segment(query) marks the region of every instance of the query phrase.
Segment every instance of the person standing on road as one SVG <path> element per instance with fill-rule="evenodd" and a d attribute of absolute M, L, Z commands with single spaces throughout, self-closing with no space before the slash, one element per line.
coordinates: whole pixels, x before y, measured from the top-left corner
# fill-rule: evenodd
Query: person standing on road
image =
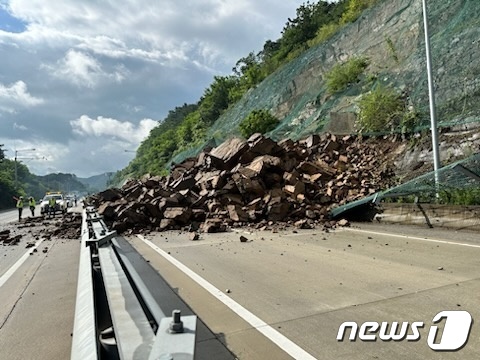
<path fill-rule="evenodd" d="M 49 218 L 51 217 L 55 217 L 55 213 L 56 201 L 54 197 L 51 197 L 49 200 L 49 209 L 48 214 L 49 212 Z"/>
<path fill-rule="evenodd" d="M 19 223 L 21 220 L 24 204 L 23 200 L 23 196 L 18 197 L 20 198 L 14 197 L 12 198 L 17 201 L 16 206 L 18 210 L 19 218 Z"/>
<path fill-rule="evenodd" d="M 30 196 L 29 199 L 29 207 L 31 211 L 32 217 L 34 217 L 34 213 L 36 205 L 35 199 L 34 198 Z"/>

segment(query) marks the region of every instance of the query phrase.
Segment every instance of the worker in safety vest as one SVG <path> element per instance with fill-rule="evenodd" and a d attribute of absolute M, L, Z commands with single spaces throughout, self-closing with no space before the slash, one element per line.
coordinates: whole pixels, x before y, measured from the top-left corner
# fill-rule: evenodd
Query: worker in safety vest
<path fill-rule="evenodd" d="M 53 216 L 54 218 L 55 214 L 55 211 L 56 201 L 54 197 L 51 197 L 49 200 L 49 217 Z"/>
<path fill-rule="evenodd" d="M 23 196 L 18 197 L 20 198 L 14 197 L 13 197 L 17 202 L 16 201 L 16 206 L 18 210 L 19 217 L 19 221 L 21 221 L 22 214 L 24 205 L 23 198 Z"/>
<path fill-rule="evenodd" d="M 36 205 L 35 199 L 34 198 L 30 196 L 29 199 L 29 207 L 31 211 L 32 217 L 34 217 L 34 213 Z"/>

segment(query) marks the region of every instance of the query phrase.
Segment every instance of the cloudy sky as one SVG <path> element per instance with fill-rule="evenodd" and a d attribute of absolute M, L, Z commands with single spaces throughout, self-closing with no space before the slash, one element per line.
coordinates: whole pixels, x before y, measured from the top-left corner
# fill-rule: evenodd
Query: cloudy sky
<path fill-rule="evenodd" d="M 306 1 L 296 0 L 56 0 L 0 0 L 0 144 L 4 144 L 7 158 L 18 157 L 34 174 L 41 175 L 54 172 L 74 173 L 81 178 L 124 168 L 134 156 L 134 151 L 152 128 L 177 106 L 187 103 L 196 103 L 216 75 L 229 75 L 236 61 L 252 52 L 260 52 L 266 40 L 278 40 L 287 19 L 296 17 L 296 9 Z"/>

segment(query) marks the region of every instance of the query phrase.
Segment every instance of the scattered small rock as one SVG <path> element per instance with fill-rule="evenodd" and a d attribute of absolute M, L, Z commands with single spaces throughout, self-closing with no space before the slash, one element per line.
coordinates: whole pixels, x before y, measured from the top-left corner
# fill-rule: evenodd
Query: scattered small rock
<path fill-rule="evenodd" d="M 199 234 L 196 232 L 190 232 L 189 234 L 189 238 L 192 242 L 193 241 L 199 240 Z"/>
<path fill-rule="evenodd" d="M 337 222 L 337 226 L 343 227 L 347 227 L 351 225 L 350 224 L 349 221 L 345 219 L 342 219 Z"/>

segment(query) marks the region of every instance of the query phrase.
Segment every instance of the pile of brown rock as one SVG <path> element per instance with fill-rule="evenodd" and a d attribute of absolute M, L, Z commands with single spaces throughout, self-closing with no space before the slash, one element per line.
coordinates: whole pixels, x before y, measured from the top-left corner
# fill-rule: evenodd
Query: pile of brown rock
<path fill-rule="evenodd" d="M 89 202 L 96 207 L 110 225 L 120 233 L 128 229 L 143 229 L 160 230 L 185 228 L 207 232 L 223 231 L 228 226 L 255 224 L 258 228 L 280 222 L 287 222 L 301 228 L 308 228 L 327 220 L 329 211 L 332 207 L 364 197 L 392 184 L 394 173 L 391 166 L 383 160 L 382 150 L 374 143 L 364 142 L 361 138 L 348 136 L 341 138 L 329 134 L 313 135 L 301 141 L 283 140 L 278 143 L 260 134 L 254 134 L 247 141 L 233 138 L 212 149 L 207 149 L 195 158 L 190 158 L 173 167 L 168 177 L 145 176 L 142 180 L 131 180 L 120 189 L 110 189 L 90 197 Z"/>
<path fill-rule="evenodd" d="M 81 213 L 70 213 L 70 212 L 64 215 L 63 215 L 61 220 L 54 223 L 55 227 L 51 228 L 46 228 L 44 232 L 44 237 L 49 238 L 55 237 L 65 239 L 76 239 L 80 238 L 81 234 L 81 229 L 82 217 Z"/>
<path fill-rule="evenodd" d="M 23 235 L 13 235 L 9 229 L 0 231 L 0 242 L 4 245 L 17 245 L 20 240 L 21 240 L 22 236 Z"/>

